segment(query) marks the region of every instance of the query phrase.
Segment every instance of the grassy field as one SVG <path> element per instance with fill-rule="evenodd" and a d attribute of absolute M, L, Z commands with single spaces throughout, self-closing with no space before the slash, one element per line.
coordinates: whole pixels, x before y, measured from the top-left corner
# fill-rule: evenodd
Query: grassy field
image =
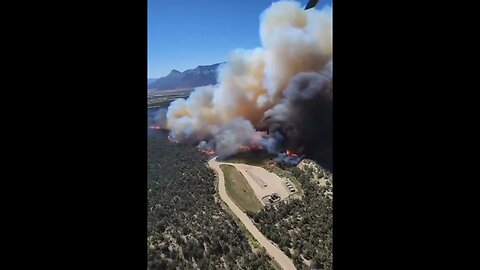
<path fill-rule="evenodd" d="M 229 196 L 239 207 L 243 211 L 249 211 L 256 212 L 260 211 L 263 207 L 260 201 L 255 197 L 254 192 L 244 177 L 234 166 L 228 165 L 220 165 L 221 168 L 225 176 L 225 180 L 226 190 Z"/>

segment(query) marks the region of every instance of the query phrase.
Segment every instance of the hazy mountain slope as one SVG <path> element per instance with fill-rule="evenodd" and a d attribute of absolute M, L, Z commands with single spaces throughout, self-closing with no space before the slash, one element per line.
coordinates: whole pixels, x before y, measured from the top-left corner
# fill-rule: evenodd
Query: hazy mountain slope
<path fill-rule="evenodd" d="M 198 66 L 193 69 L 189 69 L 183 72 L 173 69 L 167 76 L 160 78 L 154 82 L 149 85 L 149 89 L 165 90 L 167 89 L 190 88 L 208 85 L 212 84 L 216 84 L 217 74 L 217 70 L 218 66 L 223 63 L 216 63 L 216 64 L 204 66 Z"/>

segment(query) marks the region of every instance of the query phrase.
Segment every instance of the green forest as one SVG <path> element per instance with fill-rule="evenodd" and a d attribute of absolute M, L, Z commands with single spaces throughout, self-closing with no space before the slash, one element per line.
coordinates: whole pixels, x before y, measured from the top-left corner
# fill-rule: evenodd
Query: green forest
<path fill-rule="evenodd" d="M 288 256 L 292 258 L 297 269 L 332 269 L 332 236 L 333 217 L 332 198 L 329 194 L 332 190 L 331 177 L 324 169 L 317 172 L 308 167 L 302 170 L 297 167 L 286 168 L 301 183 L 304 194 L 302 199 L 285 200 L 275 205 L 265 207 L 261 212 L 257 213 L 248 212 L 248 214 L 254 221 L 256 225 L 264 235 L 277 244 Z M 315 176 L 319 178 L 325 177 L 329 180 L 325 186 L 320 185 L 314 180 Z"/>
<path fill-rule="evenodd" d="M 177 145 L 168 141 L 166 132 L 159 131 L 151 134 L 148 139 L 148 218 L 147 237 L 148 253 L 147 257 L 148 269 L 264 269 L 274 269 L 270 263 L 268 255 L 263 250 L 253 249 L 247 237 L 230 215 L 224 211 L 215 190 L 215 174 L 206 164 L 207 158 L 193 146 Z"/>

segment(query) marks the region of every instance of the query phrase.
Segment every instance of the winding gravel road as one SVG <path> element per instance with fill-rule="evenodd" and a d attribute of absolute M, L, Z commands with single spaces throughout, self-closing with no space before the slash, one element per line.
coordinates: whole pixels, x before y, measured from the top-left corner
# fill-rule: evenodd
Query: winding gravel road
<path fill-rule="evenodd" d="M 245 226 L 247 229 L 259 243 L 259 244 L 263 246 L 268 254 L 285 270 L 291 270 L 296 269 L 294 265 L 292 260 L 286 255 L 274 244 L 263 235 L 253 223 L 249 217 L 233 202 L 227 194 L 225 185 L 225 181 L 223 172 L 219 166 L 224 163 L 216 162 L 216 157 L 213 157 L 208 163 L 211 168 L 215 170 L 219 180 L 219 191 L 221 199 L 222 199 Z"/>

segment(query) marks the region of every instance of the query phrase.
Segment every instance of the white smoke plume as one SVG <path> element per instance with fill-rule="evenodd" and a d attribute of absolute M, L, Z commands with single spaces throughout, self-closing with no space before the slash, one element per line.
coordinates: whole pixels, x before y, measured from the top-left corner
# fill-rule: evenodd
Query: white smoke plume
<path fill-rule="evenodd" d="M 167 113 L 167 128 L 171 130 L 171 136 L 181 143 L 195 143 L 214 140 L 217 153 L 227 156 L 235 153 L 241 145 L 250 143 L 257 130 L 272 130 L 272 126 L 283 125 L 282 117 L 287 121 L 302 121 L 296 117 L 292 117 L 291 102 L 284 101 L 290 97 L 284 95 L 288 86 L 293 87 L 298 84 L 291 84 L 291 80 L 297 75 L 312 72 L 318 73 L 332 61 L 332 10 L 329 5 L 320 10 L 312 9 L 304 11 L 300 3 L 293 1 L 280 1 L 274 3 L 260 15 L 260 35 L 262 47 L 249 50 L 239 49 L 232 52 L 226 64 L 219 67 L 218 85 L 196 88 L 187 99 L 179 99 L 171 103 Z M 276 129 L 281 133 L 265 142 L 269 150 L 279 147 L 268 147 L 272 140 L 287 139 L 288 135 L 283 133 L 281 129 Z M 297 86 L 303 87 L 307 81 Z M 271 121 L 263 121 L 267 117 Z"/>

